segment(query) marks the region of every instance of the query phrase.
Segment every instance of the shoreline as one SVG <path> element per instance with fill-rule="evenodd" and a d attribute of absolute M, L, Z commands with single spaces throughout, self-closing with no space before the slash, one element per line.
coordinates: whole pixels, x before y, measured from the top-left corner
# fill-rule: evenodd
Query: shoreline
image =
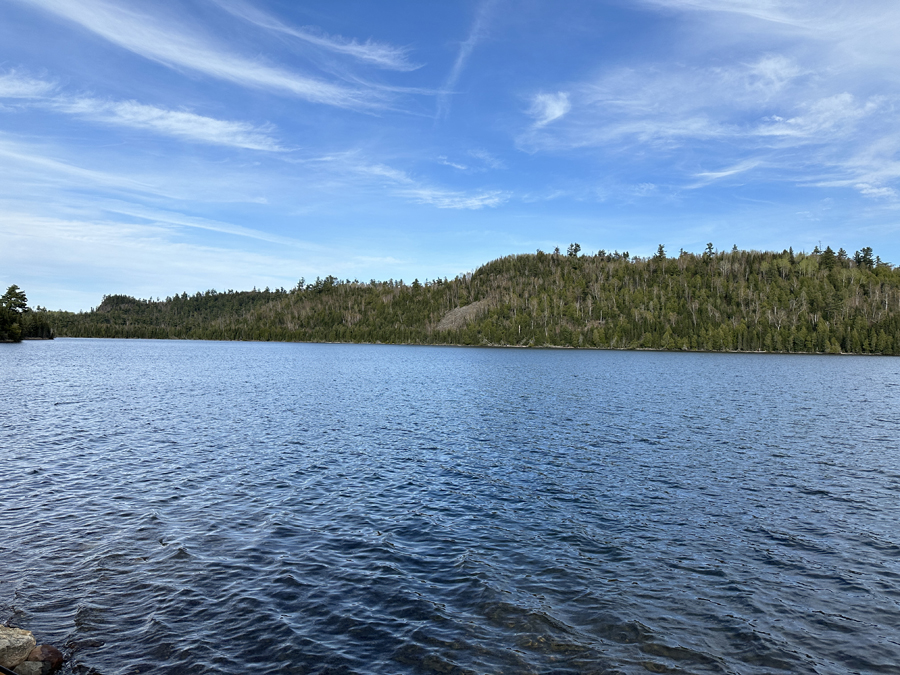
<path fill-rule="evenodd" d="M 499 349 L 599 351 L 672 353 L 758 355 L 809 356 L 834 356 L 895 357 L 899 355 L 892 354 L 857 352 L 807 352 L 763 351 L 679 349 L 661 349 L 645 347 L 576 347 L 568 345 L 542 345 L 474 344 L 434 343 L 368 342 L 310 341 L 298 340 L 228 340 L 180 338 L 84 337 L 82 336 L 57 336 L 53 338 L 26 338 L 30 340 L 52 341 L 57 339 L 88 340 L 141 340 L 167 342 L 167 341 L 237 343 L 306 344 L 389 346 L 478 348 Z"/>

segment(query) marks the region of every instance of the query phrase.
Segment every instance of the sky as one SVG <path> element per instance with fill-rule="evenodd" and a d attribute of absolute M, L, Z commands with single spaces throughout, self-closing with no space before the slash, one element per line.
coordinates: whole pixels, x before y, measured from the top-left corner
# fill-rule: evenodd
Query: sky
<path fill-rule="evenodd" d="M 77 311 L 97 306 L 105 293 L 157 298 L 209 289 L 294 288 L 300 279 L 331 275 L 352 281 L 451 277 L 502 256 L 580 244 L 586 254 L 605 248 L 647 256 L 664 243 L 669 254 L 714 248 L 810 251 L 818 245 L 854 251 L 870 245 L 883 260 L 900 264 L 900 6 L 896 0 L 460 0 L 456 2 L 237 0 L 0 0 L 0 286 L 19 284 L 33 305 Z"/>

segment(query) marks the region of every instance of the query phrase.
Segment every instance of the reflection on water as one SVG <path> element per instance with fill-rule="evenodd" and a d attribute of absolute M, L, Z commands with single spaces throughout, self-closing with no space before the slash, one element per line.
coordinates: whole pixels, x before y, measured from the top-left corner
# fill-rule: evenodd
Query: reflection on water
<path fill-rule="evenodd" d="M 70 671 L 113 673 L 801 673 L 895 672 L 900 660 L 900 359 L 880 358 L 506 350 L 340 345 L 75 340 L 0 346 L 0 449 L 3 495 L 0 615 L 71 651 Z"/>

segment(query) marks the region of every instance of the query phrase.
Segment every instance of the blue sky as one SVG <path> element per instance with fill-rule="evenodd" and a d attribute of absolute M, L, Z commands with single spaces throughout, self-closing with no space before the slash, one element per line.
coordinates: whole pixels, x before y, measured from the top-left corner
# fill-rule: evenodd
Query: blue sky
<path fill-rule="evenodd" d="M 580 243 L 584 252 L 615 249 L 648 256 L 663 242 L 670 253 L 706 247 L 810 250 L 819 243 L 852 251 L 869 245 L 885 260 L 900 264 L 900 5 L 895 1 L 741 0 L 297 2 L 285 0 L 0 0 L 0 285 L 19 284 L 34 305 L 75 310 L 96 306 L 106 292 L 156 297 L 211 288 L 294 287 L 300 277 L 333 276 L 361 280 L 451 277 L 502 255 Z"/>

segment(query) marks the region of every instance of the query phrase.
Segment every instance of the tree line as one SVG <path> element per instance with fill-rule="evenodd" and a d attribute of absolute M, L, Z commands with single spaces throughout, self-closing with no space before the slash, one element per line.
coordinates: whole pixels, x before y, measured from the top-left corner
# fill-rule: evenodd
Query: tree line
<path fill-rule="evenodd" d="M 28 307 L 26 294 L 15 284 L 8 287 L 7 291 L 0 297 L 0 342 L 19 342 L 23 339 L 52 339 L 53 335 L 50 325 L 48 313 L 39 307 L 34 310 Z"/>
<path fill-rule="evenodd" d="M 302 278 L 295 288 L 198 293 L 152 300 L 119 295 L 105 296 L 99 307 L 83 313 L 46 312 L 46 319 L 59 336 L 473 345 L 552 346 L 615 349 L 646 349 L 818 353 L 900 354 L 900 271 L 865 247 L 851 256 L 844 249 L 816 248 L 810 253 L 732 250 L 716 251 L 711 243 L 701 255 L 682 251 L 670 257 L 661 244 L 655 256 L 641 257 L 615 251 L 582 255 L 579 244 L 571 244 L 568 250 L 506 256 L 455 278 L 421 282 L 341 280 L 331 276 L 308 283 Z M 473 310 L 449 327 L 440 322 L 451 310 L 466 306 Z"/>

